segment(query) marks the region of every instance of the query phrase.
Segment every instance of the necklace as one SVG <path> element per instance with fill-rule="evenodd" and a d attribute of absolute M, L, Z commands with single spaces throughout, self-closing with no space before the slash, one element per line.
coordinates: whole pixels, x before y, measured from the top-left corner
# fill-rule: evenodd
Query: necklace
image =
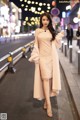
<path fill-rule="evenodd" d="M 45 33 L 48 29 L 43 29 L 42 27 L 42 30 L 44 30 Z"/>

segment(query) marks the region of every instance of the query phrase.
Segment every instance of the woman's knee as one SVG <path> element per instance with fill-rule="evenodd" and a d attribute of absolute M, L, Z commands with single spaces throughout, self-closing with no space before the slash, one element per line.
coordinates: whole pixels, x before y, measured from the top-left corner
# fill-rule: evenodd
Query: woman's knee
<path fill-rule="evenodd" d="M 49 82 L 49 79 L 45 78 L 41 79 L 46 82 Z"/>

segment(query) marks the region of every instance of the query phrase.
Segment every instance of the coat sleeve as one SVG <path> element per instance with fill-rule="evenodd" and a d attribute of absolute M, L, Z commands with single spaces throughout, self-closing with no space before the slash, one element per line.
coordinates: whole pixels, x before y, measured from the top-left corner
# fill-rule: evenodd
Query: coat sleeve
<path fill-rule="evenodd" d="M 62 38 L 64 35 L 64 31 L 61 31 L 61 32 L 57 34 L 54 41 L 55 43 L 56 48 L 60 48 L 61 46 L 61 42 Z"/>
<path fill-rule="evenodd" d="M 38 41 L 37 36 L 39 31 L 40 30 L 36 29 L 35 34 L 34 47 L 31 54 L 31 57 L 28 59 L 30 63 L 31 62 L 38 63 L 39 61 L 39 54 L 38 45 Z"/>
<path fill-rule="evenodd" d="M 35 35 L 34 46 L 36 46 L 38 47 L 38 41 L 37 37 L 39 32 L 39 29 L 37 29 L 36 28 L 35 33 L 34 37 Z"/>

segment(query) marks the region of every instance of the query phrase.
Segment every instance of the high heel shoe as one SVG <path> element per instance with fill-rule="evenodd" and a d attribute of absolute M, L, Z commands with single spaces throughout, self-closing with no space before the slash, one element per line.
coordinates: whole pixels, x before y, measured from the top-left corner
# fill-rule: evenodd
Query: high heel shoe
<path fill-rule="evenodd" d="M 53 117 L 52 111 L 51 108 L 47 108 L 47 113 L 48 117 Z"/>

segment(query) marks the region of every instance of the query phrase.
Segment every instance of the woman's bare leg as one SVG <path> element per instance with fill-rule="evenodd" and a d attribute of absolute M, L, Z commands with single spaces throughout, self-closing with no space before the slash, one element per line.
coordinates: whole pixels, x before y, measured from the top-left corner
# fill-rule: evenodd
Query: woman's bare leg
<path fill-rule="evenodd" d="M 49 117 L 53 117 L 52 116 L 51 104 L 50 99 L 50 91 L 49 84 L 49 80 L 43 80 L 43 86 L 45 98 L 45 100 L 47 107 L 47 113 Z"/>
<path fill-rule="evenodd" d="M 50 88 L 49 88 L 51 92 L 52 86 L 52 78 L 51 80 L 50 78 L 49 83 Z M 47 103 L 45 98 L 44 105 L 44 109 L 47 109 Z"/>

